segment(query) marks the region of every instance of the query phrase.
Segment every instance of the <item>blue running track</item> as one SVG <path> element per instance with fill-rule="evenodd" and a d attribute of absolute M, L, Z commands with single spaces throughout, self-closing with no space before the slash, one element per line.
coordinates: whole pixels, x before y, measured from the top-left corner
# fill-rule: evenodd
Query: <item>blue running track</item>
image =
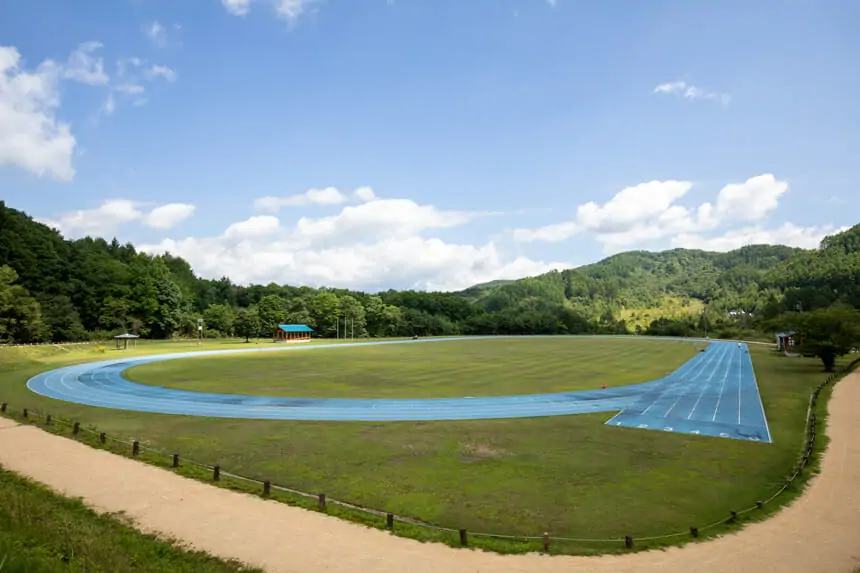
<path fill-rule="evenodd" d="M 716 341 L 668 376 L 650 382 L 615 388 L 562 393 L 493 397 L 422 399 L 378 399 L 290 398 L 192 392 L 134 383 L 122 376 L 125 369 L 142 364 L 187 357 L 273 351 L 335 349 L 358 346 L 462 341 L 501 337 L 470 337 L 420 340 L 370 342 L 312 346 L 275 346 L 262 348 L 203 351 L 119 359 L 71 366 L 40 374 L 29 380 L 27 386 L 35 393 L 55 399 L 91 406 L 156 413 L 231 418 L 333 421 L 430 421 L 538 417 L 614 411 L 619 413 L 608 421 L 608 425 L 766 442 L 772 442 L 746 344 Z"/>

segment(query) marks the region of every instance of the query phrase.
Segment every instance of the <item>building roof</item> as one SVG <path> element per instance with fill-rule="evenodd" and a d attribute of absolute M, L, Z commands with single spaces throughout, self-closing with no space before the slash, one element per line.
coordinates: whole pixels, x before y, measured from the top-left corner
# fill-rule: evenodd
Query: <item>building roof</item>
<path fill-rule="evenodd" d="M 796 334 L 796 332 L 792 330 L 787 332 L 779 333 L 775 336 L 780 337 L 787 337 Z"/>
<path fill-rule="evenodd" d="M 279 325 L 279 329 L 285 332 L 313 332 L 312 328 L 306 325 L 302 324 L 295 324 L 285 325 L 281 324 L 283 325 Z"/>
<path fill-rule="evenodd" d="M 138 335 L 125 333 L 126 334 L 121 334 L 114 337 L 114 339 L 136 339 L 140 338 Z"/>

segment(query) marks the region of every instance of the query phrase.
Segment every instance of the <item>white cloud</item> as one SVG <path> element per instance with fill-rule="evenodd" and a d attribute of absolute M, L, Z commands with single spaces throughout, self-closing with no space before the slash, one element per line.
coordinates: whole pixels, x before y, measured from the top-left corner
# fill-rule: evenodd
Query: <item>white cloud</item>
<path fill-rule="evenodd" d="M 552 224 L 535 229 L 528 229 L 522 228 L 513 230 L 513 237 L 516 242 L 534 242 L 538 241 L 547 242 L 558 242 L 563 241 L 575 235 L 583 230 L 581 226 L 574 222 L 564 222 L 562 223 Z"/>
<path fill-rule="evenodd" d="M 367 186 L 363 186 L 354 190 L 353 194 L 358 201 L 367 202 L 372 201 L 376 199 L 376 195 L 374 191 L 371 187 Z"/>
<path fill-rule="evenodd" d="M 162 78 L 169 82 L 175 81 L 177 77 L 177 73 L 172 69 L 166 66 L 158 65 L 153 65 L 144 72 L 144 76 L 148 79 L 152 80 Z"/>
<path fill-rule="evenodd" d="M 38 176 L 48 176 L 61 181 L 71 181 L 75 173 L 71 162 L 76 143 L 69 124 L 58 119 L 55 114 L 60 105 L 58 84 L 62 75 L 62 67 L 50 60 L 43 61 L 35 70 L 27 71 L 22 68 L 21 55 L 15 47 L 0 47 L 0 166 L 15 165 Z"/>
<path fill-rule="evenodd" d="M 284 197 L 267 196 L 255 200 L 254 204 L 257 209 L 272 212 L 277 212 L 285 207 L 292 207 L 314 205 L 335 205 L 343 203 L 348 200 L 348 196 L 332 186 L 320 189 L 311 189 L 306 192 L 301 194 Z"/>
<path fill-rule="evenodd" d="M 150 227 L 158 229 L 168 229 L 173 227 L 192 216 L 197 208 L 193 204 L 178 203 L 169 203 L 155 208 L 142 218 L 144 224 Z"/>
<path fill-rule="evenodd" d="M 379 199 L 361 205 L 345 207 L 340 214 L 316 219 L 302 217 L 296 224 L 295 233 L 296 238 L 310 245 L 326 246 L 345 242 L 352 243 L 368 239 L 378 240 L 410 237 L 425 230 L 448 228 L 464 224 L 475 215 L 467 213 L 454 211 L 442 211 L 431 205 L 420 205 L 408 199 Z"/>
<path fill-rule="evenodd" d="M 311 11 L 314 5 L 319 3 L 320 0 L 269 0 L 269 3 L 274 10 L 275 15 L 279 18 L 293 24 L 302 16 Z M 229 14 L 237 16 L 245 16 L 250 12 L 252 0 L 221 0 L 222 4 Z"/>
<path fill-rule="evenodd" d="M 223 236 L 227 239 L 238 239 L 259 238 L 268 236 L 276 232 L 280 227 L 280 223 L 279 219 L 273 216 L 254 216 L 244 221 L 232 224 L 227 228 Z"/>
<path fill-rule="evenodd" d="M 62 72 L 63 78 L 94 86 L 106 85 L 109 81 L 109 76 L 105 73 L 103 58 L 93 56 L 95 52 L 104 46 L 99 42 L 92 41 L 80 44 L 78 48 L 69 56 L 67 63 Z"/>
<path fill-rule="evenodd" d="M 809 249 L 817 248 L 824 237 L 847 230 L 847 227 L 835 228 L 831 225 L 803 227 L 788 222 L 779 227 L 768 229 L 757 226 L 743 228 L 728 231 L 721 235 L 710 237 L 705 237 L 699 234 L 682 234 L 672 238 L 671 243 L 673 247 L 677 247 L 724 252 L 736 249 L 748 245 L 763 244 L 784 245 Z"/>
<path fill-rule="evenodd" d="M 154 253 L 170 252 L 187 259 L 202 276 L 215 277 L 226 275 L 240 283 L 278 281 L 293 284 L 325 285 L 367 289 L 386 288 L 393 285 L 404 287 L 455 290 L 480 282 L 500 278 L 514 278 L 541 273 L 554 268 L 568 268 L 570 264 L 535 261 L 524 257 L 506 257 L 492 240 L 483 245 L 451 244 L 434 237 L 424 237 L 423 233 L 466 223 L 474 214 L 443 210 L 431 205 L 420 205 L 408 199 L 371 199 L 368 191 L 362 191 L 359 195 L 369 200 L 363 204 L 344 207 L 338 215 L 316 218 L 301 218 L 293 226 L 283 226 L 277 217 L 269 215 L 256 216 L 229 226 L 222 235 L 214 237 L 191 237 L 180 240 L 166 239 L 159 244 L 141 246 L 143 250 Z"/>
<path fill-rule="evenodd" d="M 245 16 L 250 10 L 251 0 L 221 0 L 222 4 L 229 14 L 239 16 Z"/>
<path fill-rule="evenodd" d="M 301 16 L 309 11 L 319 0 L 274 0 L 274 5 L 276 13 L 278 17 L 292 23 L 298 20 Z"/>
<path fill-rule="evenodd" d="M 156 20 L 143 26 L 143 31 L 146 36 L 156 47 L 163 48 L 167 46 L 167 41 L 168 41 L 166 28 L 159 22 Z"/>
<path fill-rule="evenodd" d="M 579 206 L 575 219 L 532 229 L 515 229 L 512 234 L 514 240 L 521 242 L 560 242 L 578 233 L 588 233 L 604 245 L 605 252 L 611 253 L 646 242 L 673 236 L 689 237 L 696 233 L 738 223 L 763 220 L 777 208 L 779 200 L 788 190 L 788 184 L 771 174 L 764 174 L 750 178 L 744 182 L 725 185 L 718 193 L 714 204 L 707 202 L 693 208 L 675 204 L 693 188 L 690 181 L 652 181 L 623 189 L 603 205 L 591 202 Z"/>
<path fill-rule="evenodd" d="M 78 210 L 62 214 L 58 219 L 38 219 L 43 223 L 58 230 L 66 236 L 76 238 L 89 235 L 107 237 L 113 236 L 122 225 L 133 222 L 139 222 L 147 226 L 158 229 L 170 229 L 194 214 L 195 206 L 181 203 L 172 203 L 156 207 L 148 212 L 141 210 L 139 202 L 123 199 L 105 200 L 99 207 L 94 209 Z"/>
<path fill-rule="evenodd" d="M 333 187 L 329 187 L 318 189 L 311 189 L 303 193 L 284 197 L 268 196 L 256 199 L 254 205 L 256 209 L 273 213 L 279 212 L 282 208 L 306 206 L 331 206 L 346 203 L 352 200 L 365 203 L 378 199 L 375 192 L 370 186 L 363 186 L 357 188 L 349 195 Z"/>
<path fill-rule="evenodd" d="M 117 61 L 117 79 L 110 87 L 106 101 L 102 108 L 108 116 L 115 110 L 117 103 L 117 96 L 135 106 L 145 105 L 148 101 L 146 83 L 161 80 L 168 82 L 175 82 L 178 76 L 175 70 L 166 66 L 157 64 L 151 64 L 139 57 L 122 58 Z"/>
<path fill-rule="evenodd" d="M 730 94 L 710 91 L 706 90 L 694 85 L 689 84 L 683 81 L 675 81 L 658 85 L 654 88 L 653 93 L 681 96 L 686 99 L 695 100 L 708 100 L 717 101 L 726 107 L 730 102 L 731 98 Z"/>

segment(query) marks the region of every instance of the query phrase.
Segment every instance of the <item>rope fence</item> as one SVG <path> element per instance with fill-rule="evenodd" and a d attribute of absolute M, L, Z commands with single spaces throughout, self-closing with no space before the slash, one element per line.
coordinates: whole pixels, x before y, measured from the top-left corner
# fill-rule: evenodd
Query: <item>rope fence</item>
<path fill-rule="evenodd" d="M 678 532 L 655 536 L 604 538 L 580 538 L 551 536 L 547 533 L 533 536 L 511 535 L 471 531 L 440 526 L 412 518 L 327 497 L 324 493 L 314 494 L 265 481 L 225 471 L 218 465 L 213 466 L 182 457 L 177 453 L 168 453 L 153 447 L 143 445 L 137 440 L 130 441 L 111 436 L 92 427 L 83 427 L 79 422 L 67 420 L 25 408 L 18 414 L 12 411 L 8 403 L 0 402 L 0 413 L 32 423 L 39 421 L 46 427 L 55 427 L 62 425 L 71 429 L 72 435 L 79 439 L 85 434 L 97 439 L 100 445 L 116 444 L 124 446 L 124 451 L 118 453 L 136 458 L 145 453 L 167 460 L 170 464 L 157 464 L 172 468 L 180 468 L 183 464 L 195 467 L 210 474 L 210 481 L 219 482 L 224 478 L 255 485 L 260 495 L 265 498 L 271 497 L 273 492 L 279 492 L 310 501 L 317 511 L 326 512 L 329 506 L 339 507 L 375 518 L 385 518 L 385 529 L 394 531 L 397 522 L 434 531 L 459 535 L 459 545 L 465 547 L 469 545 L 469 538 L 491 539 L 528 542 L 541 541 L 543 553 L 549 553 L 551 542 L 594 543 L 623 543 L 625 548 L 632 549 L 635 542 L 659 541 L 685 537 L 696 538 L 701 534 L 718 526 L 735 523 L 743 515 L 760 510 L 784 493 L 799 477 L 808 464 L 815 450 L 817 431 L 817 421 L 814 409 L 820 394 L 824 388 L 853 370 L 860 362 L 860 357 L 837 372 L 830 375 L 811 392 L 807 413 L 803 447 L 798 461 L 791 474 L 776 492 L 766 499 L 757 501 L 755 505 L 738 511 L 731 511 L 728 516 L 701 527 L 692 527 L 687 531 Z"/>

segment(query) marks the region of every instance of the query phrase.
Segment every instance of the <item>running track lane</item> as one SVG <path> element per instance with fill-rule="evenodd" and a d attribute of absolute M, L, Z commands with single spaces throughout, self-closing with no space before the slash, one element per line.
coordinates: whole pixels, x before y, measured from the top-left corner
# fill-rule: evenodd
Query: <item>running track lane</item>
<path fill-rule="evenodd" d="M 39 374 L 28 381 L 27 387 L 37 394 L 64 401 L 92 406 L 155 413 L 232 418 L 287 420 L 342 421 L 436 421 L 535 417 L 618 411 L 608 425 L 765 442 L 771 443 L 771 439 L 747 347 L 741 343 L 706 340 L 711 345 L 668 376 L 649 382 L 616 388 L 562 393 L 491 397 L 423 399 L 384 399 L 290 398 L 192 392 L 134 383 L 123 377 L 122 373 L 133 366 L 160 361 L 201 356 L 273 351 L 334 349 L 357 346 L 465 341 L 490 338 L 523 338 L 519 337 L 470 337 L 456 338 L 350 343 L 314 346 L 289 346 L 190 352 L 112 360 L 71 366 Z"/>

